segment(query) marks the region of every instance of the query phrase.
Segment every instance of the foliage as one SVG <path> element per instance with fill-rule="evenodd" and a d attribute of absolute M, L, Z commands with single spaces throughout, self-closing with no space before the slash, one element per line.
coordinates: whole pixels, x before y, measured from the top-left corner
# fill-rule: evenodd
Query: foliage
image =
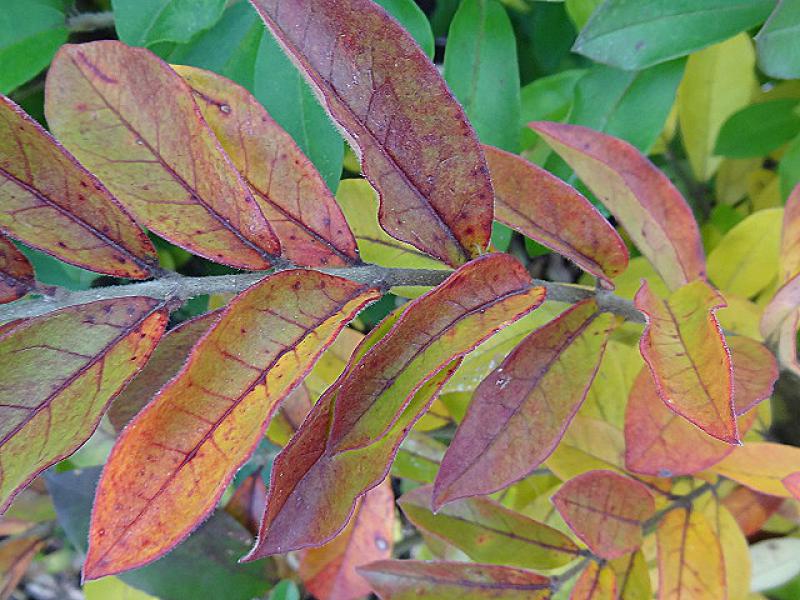
<path fill-rule="evenodd" d="M 800 12 L 791 0 L 563 0 L 440 0 L 426 13 L 412 0 L 97 1 L 95 15 L 61 0 L 35 0 L 23 15 L 16 1 L 0 0 L 1 83 L 0 140 L 0 547 L 0 598 L 12 597 L 21 581 L 73 545 L 83 557 L 82 574 L 86 598 L 361 598 L 647 600 L 789 597 L 797 587 L 800 510 L 800 359 L 800 85 L 794 39 Z"/>

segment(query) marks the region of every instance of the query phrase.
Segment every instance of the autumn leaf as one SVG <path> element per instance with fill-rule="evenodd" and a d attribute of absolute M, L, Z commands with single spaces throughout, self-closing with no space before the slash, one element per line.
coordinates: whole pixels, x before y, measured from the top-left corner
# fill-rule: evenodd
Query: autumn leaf
<path fill-rule="evenodd" d="M 167 321 L 167 312 L 162 301 L 140 297 L 132 297 L 97 302 L 63 309 L 45 316 L 22 322 L 0 334 L 0 513 L 6 509 L 14 495 L 45 469 L 71 454 L 91 436 L 110 401 L 144 365 L 161 337 Z"/>
<path fill-rule="evenodd" d="M 590 202 L 573 188 L 548 172 L 518 156 L 490 146 L 483 146 L 495 190 L 495 219 L 565 256 L 592 275 L 609 281 L 624 271 L 628 262 L 628 250 L 618 233 Z"/>
<path fill-rule="evenodd" d="M 731 356 L 734 378 L 734 402 L 735 414 L 739 416 L 744 415 L 763 400 L 769 398 L 779 375 L 778 366 L 774 355 L 761 343 L 743 336 L 732 336 L 727 341 Z"/>
<path fill-rule="evenodd" d="M 193 349 L 186 364 L 122 433 L 109 458 L 99 484 L 93 514 L 84 577 L 89 580 L 147 564 L 170 550 L 198 526 L 214 507 L 235 472 L 245 462 L 262 436 L 274 408 L 300 381 L 327 346 L 360 309 L 380 295 L 375 289 L 314 271 L 290 270 L 271 275 L 244 292 L 228 305 L 217 322 Z"/>
<path fill-rule="evenodd" d="M 713 467 L 713 471 L 761 493 L 782 497 L 795 497 L 800 500 L 800 488 L 797 475 L 800 471 L 800 448 L 771 442 L 749 442 L 732 453 Z"/>
<path fill-rule="evenodd" d="M 238 486 L 231 497 L 225 505 L 225 511 L 233 517 L 253 535 L 257 535 L 260 517 L 263 512 L 266 501 L 266 487 L 264 482 L 261 467 L 243 480 Z"/>
<path fill-rule="evenodd" d="M 357 571 L 361 565 L 390 558 L 393 546 L 394 502 L 390 478 L 362 496 L 349 523 L 338 536 L 323 546 L 306 550 L 302 556 L 298 572 L 307 590 L 320 600 L 353 600 L 369 595 L 370 587 Z"/>
<path fill-rule="evenodd" d="M 779 279 L 781 283 L 787 282 L 800 272 L 800 183 L 791 192 L 784 207 L 780 245 L 779 267 L 780 267 Z"/>
<path fill-rule="evenodd" d="M 199 112 L 190 89 L 171 68 L 148 50 L 128 47 L 118 41 L 99 41 L 86 44 L 62 46 L 48 71 L 45 109 L 49 125 L 57 137 L 108 187 L 142 224 L 155 233 L 198 255 L 239 268 L 267 269 L 280 252 L 279 243 L 249 190 Z"/>
<path fill-rule="evenodd" d="M 442 463 L 435 487 L 435 508 L 455 499 L 494 492 L 526 476 L 544 461 L 554 449 L 585 397 L 600 363 L 614 320 L 611 315 L 600 313 L 595 300 L 586 300 L 574 306 L 524 339 L 508 356 L 477 388 L 464 420 L 459 427 Z"/>
<path fill-rule="evenodd" d="M 175 66 L 176 70 L 192 88 L 197 103 L 205 119 L 218 138 L 223 148 L 248 184 L 262 212 L 280 241 L 283 256 L 297 265 L 337 267 L 360 262 L 355 241 L 341 210 L 318 172 L 289 135 L 273 120 L 262 106 L 248 91 L 231 81 L 212 72 L 191 67 Z"/>
<path fill-rule="evenodd" d="M 0 543 L 0 598 L 4 599 L 11 598 L 13 593 L 24 576 L 33 560 L 39 552 L 46 544 L 46 539 L 36 535 L 23 535 L 5 539 Z"/>
<path fill-rule="evenodd" d="M 251 0 L 268 28 L 317 93 L 327 111 L 345 132 L 350 143 L 360 154 L 363 174 L 381 194 L 380 223 L 388 233 L 455 267 L 480 254 L 490 241 L 493 195 L 485 160 L 472 127 L 435 67 L 410 36 L 393 18 L 369 0 L 300 0 L 287 5 L 271 0 Z"/>
<path fill-rule="evenodd" d="M 656 531 L 656 537 L 658 549 L 659 600 L 717 600 L 725 594 L 725 571 L 723 557 L 719 539 L 707 520 L 700 511 L 689 508 L 677 508 L 668 512 L 660 522 Z"/>
<path fill-rule="evenodd" d="M 581 573 L 577 581 L 570 594 L 570 600 L 616 600 L 617 594 L 616 576 L 615 572 L 610 566 L 606 565 L 601 566 L 597 562 L 591 561 L 586 568 Z"/>
<path fill-rule="evenodd" d="M 581 126 L 538 121 L 529 125 L 568 163 L 624 227 L 643 255 L 647 257 L 670 288 L 674 289 L 705 275 L 705 259 L 697 224 L 690 208 L 678 190 L 665 175 L 635 148 L 626 142 Z"/>
<path fill-rule="evenodd" d="M 0 304 L 10 302 L 22 297 L 32 289 L 35 283 L 33 268 L 25 256 L 16 247 L 11 241 L 0 235 Z"/>
<path fill-rule="evenodd" d="M 407 518 L 419 529 L 435 536 L 458 548 L 477 561 L 535 569 L 550 569 L 562 566 L 574 560 L 580 553 L 576 545 L 564 534 L 552 528 L 506 508 L 489 498 L 477 497 L 455 500 L 434 513 L 431 508 L 432 490 L 429 485 L 412 490 L 403 495 L 398 502 Z"/>
<path fill-rule="evenodd" d="M 769 518 L 778 510 L 783 503 L 782 498 L 760 493 L 743 486 L 739 486 L 724 498 L 722 502 L 737 522 L 745 536 L 750 536 L 760 531 Z"/>
<path fill-rule="evenodd" d="M 566 482 L 552 498 L 553 504 L 570 527 L 587 545 L 593 553 L 607 560 L 618 558 L 641 547 L 643 525 L 656 512 L 652 495 L 645 485 L 625 476 L 609 471 L 598 470 L 585 473 Z"/>
<path fill-rule="evenodd" d="M 115 276 L 142 279 L 150 277 L 157 260 L 155 250 L 146 235 L 96 178 L 87 171 L 40 126 L 9 99 L 0 94 L 0 183 L 0 231 L 66 262 L 95 271 Z"/>
<path fill-rule="evenodd" d="M 358 571 L 370 584 L 381 600 L 485 600 L 489 598 L 497 600 L 546 600 L 550 598 L 550 582 L 548 578 L 525 570 L 502 566 L 457 562 L 427 562 L 408 560 L 384 560 L 360 567 Z"/>
<path fill-rule="evenodd" d="M 646 315 L 647 325 L 640 341 L 640 351 L 654 378 L 659 395 L 669 408 L 698 426 L 710 435 L 730 444 L 738 444 L 739 436 L 734 415 L 732 362 L 715 311 L 725 305 L 723 298 L 703 280 L 697 280 L 680 288 L 665 301 L 655 296 L 645 281 L 634 299 L 635 306 Z"/>
<path fill-rule="evenodd" d="M 613 560 L 609 564 L 616 574 L 617 599 L 622 600 L 651 600 L 653 596 L 648 565 L 641 550 L 629 555 Z"/>

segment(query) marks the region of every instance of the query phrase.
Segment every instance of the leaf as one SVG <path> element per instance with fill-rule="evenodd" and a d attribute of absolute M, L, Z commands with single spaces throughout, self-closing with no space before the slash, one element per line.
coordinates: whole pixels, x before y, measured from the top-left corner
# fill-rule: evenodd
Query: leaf
<path fill-rule="evenodd" d="M 716 531 L 723 554 L 727 596 L 727 600 L 750 600 L 749 591 L 751 587 L 751 562 L 748 543 L 736 521 L 726 508 L 720 504 L 716 498 L 709 498 L 705 515 Z"/>
<path fill-rule="evenodd" d="M 780 263 L 779 282 L 785 283 L 800 272 L 800 186 L 796 186 L 788 197 L 784 209 L 781 237 L 779 263 Z"/>
<path fill-rule="evenodd" d="M 337 537 L 323 546 L 306 550 L 302 556 L 299 569 L 299 575 L 308 591 L 320 600 L 353 600 L 367 596 L 371 588 L 357 572 L 360 565 L 391 558 L 394 521 L 394 497 L 389 478 L 382 483 L 365 494 L 360 500 L 349 523 Z"/>
<path fill-rule="evenodd" d="M 553 452 L 572 418 L 584 400 L 598 367 L 614 322 L 612 315 L 599 313 L 595 300 L 586 300 L 570 308 L 557 318 L 525 338 L 491 374 L 477 388 L 464 420 L 459 427 L 442 462 L 434 492 L 434 509 L 458 498 L 491 493 L 527 476 Z"/>
<path fill-rule="evenodd" d="M 653 596 L 648 565 L 641 550 L 627 556 L 612 561 L 610 565 L 614 570 L 616 575 L 617 599 L 622 600 L 651 600 Z"/>
<path fill-rule="evenodd" d="M 264 595 L 269 585 L 263 565 L 242 565 L 237 563 L 237 557 L 246 550 L 250 539 L 246 531 L 229 515 L 223 511 L 217 511 L 182 545 L 160 560 L 141 569 L 121 574 L 119 578 L 126 583 L 164 600 L 185 600 L 187 596 L 199 598 L 224 598 L 228 600 L 250 600 Z M 91 467 L 64 472 L 48 471 L 45 475 L 47 486 L 55 504 L 59 523 L 72 545 L 83 554 L 86 550 L 91 511 L 101 467 Z"/>
<path fill-rule="evenodd" d="M 751 298 L 768 286 L 776 278 L 779 252 L 781 223 L 783 214 L 781 209 L 776 208 L 757 211 L 750 215 L 727 232 L 708 257 L 708 276 L 714 284 L 724 291 L 746 298 Z"/>
<path fill-rule="evenodd" d="M 624 0 L 609 0 L 594 12 L 588 24 L 580 33 L 573 50 L 596 61 L 629 70 L 639 69 L 694 52 L 759 24 L 767 17 L 774 4 L 771 0 L 652 0 L 645 5 Z"/>
<path fill-rule="evenodd" d="M 117 196 L 142 224 L 152 231 L 185 249 L 210 259 L 240 268 L 261 269 L 269 267 L 272 259 L 280 250 L 278 242 L 245 184 L 198 111 L 190 89 L 172 69 L 147 50 L 128 47 L 117 41 L 100 41 L 88 44 L 63 46 L 54 60 L 48 75 L 46 109 L 48 122 L 55 134 Z"/>
<path fill-rule="evenodd" d="M 645 314 L 648 323 L 640 341 L 640 351 L 654 378 L 659 395 L 669 408 L 704 430 L 708 434 L 730 444 L 738 444 L 739 438 L 734 413 L 732 364 L 730 354 L 714 311 L 726 304 L 719 293 L 702 280 L 697 280 L 682 287 L 664 301 L 654 295 L 645 280 L 634 300 L 634 306 Z"/>
<path fill-rule="evenodd" d="M 108 577 L 95 581 L 87 582 L 82 587 L 85 600 L 157 600 L 152 596 L 128 585 L 120 579 L 116 577 Z"/>
<path fill-rule="evenodd" d="M 63 309 L 45 316 L 26 321 L 7 331 L 0 331 L 0 513 L 5 510 L 16 493 L 45 469 L 71 454 L 85 442 L 94 431 L 109 402 L 144 365 L 163 333 L 168 315 L 163 302 L 142 296 L 101 301 Z"/>
<path fill-rule="evenodd" d="M 608 565 L 600 566 L 597 562 L 591 561 L 580 575 L 570 594 L 570 600 L 614 600 L 617 598 L 616 577 L 614 570 Z"/>
<path fill-rule="evenodd" d="M 647 487 L 635 480 L 611 471 L 598 470 L 585 473 L 566 482 L 552 498 L 553 504 L 570 527 L 587 545 L 594 554 L 608 560 L 613 560 L 638 549 L 642 543 L 642 530 L 644 523 L 655 514 L 654 500 Z"/>
<path fill-rule="evenodd" d="M 149 277 L 157 260 L 155 250 L 145 234 L 99 182 L 88 172 L 39 125 L 10 100 L 0 96 L 0 202 L 0 231 L 64 261 L 114 276 L 141 279 Z"/>
<path fill-rule="evenodd" d="M 430 486 L 424 486 L 405 493 L 398 502 L 404 513 L 414 526 L 458 548 L 477 561 L 539 570 L 554 569 L 573 561 L 580 553 L 576 545 L 564 534 L 552 528 L 506 508 L 487 498 L 478 497 L 456 500 L 434 513 L 431 511 L 432 493 Z"/>
<path fill-rule="evenodd" d="M 794 496 L 800 500 L 800 488 L 793 486 L 794 480 L 790 478 L 788 486 L 784 481 L 800 471 L 800 448 L 769 442 L 750 442 L 737 449 L 725 459 L 713 467 L 713 471 L 761 493 L 787 498 Z"/>
<path fill-rule="evenodd" d="M 192 351 L 186 364 L 121 434 L 111 454 L 98 487 L 84 572 L 85 579 L 92 579 L 145 565 L 169 551 L 191 532 L 212 511 L 233 475 L 247 459 L 262 436 L 274 408 L 300 381 L 327 346 L 360 309 L 379 296 L 377 292 L 362 285 L 313 271 L 291 270 L 269 276 L 237 297 Z"/>
<path fill-rule="evenodd" d="M 673 477 L 693 474 L 706 470 L 732 452 L 735 447 L 712 437 L 668 408 L 659 396 L 651 373 L 644 368 L 639 374 L 630 391 L 625 420 L 625 466 L 632 472 L 661 477 Z M 739 423 L 740 431 L 744 432 L 750 425 L 755 415 L 751 414 L 741 418 Z"/>
<path fill-rule="evenodd" d="M 780 507 L 785 502 L 782 498 L 771 496 L 754 491 L 742 486 L 737 488 L 723 499 L 723 504 L 735 519 L 745 536 L 751 536 L 759 532 L 768 520 Z"/>
<path fill-rule="evenodd" d="M 755 55 L 750 37 L 743 33 L 689 56 L 684 77 L 678 92 L 678 116 L 684 146 L 693 172 L 698 180 L 707 181 L 720 166 L 721 158 L 713 156 L 718 134 L 723 125 L 734 113 L 748 105 L 757 85 L 754 71 Z"/>
<path fill-rule="evenodd" d="M 421 8 L 412 0 L 377 0 L 377 4 L 381 6 L 392 16 L 409 32 L 420 47 L 431 60 L 433 60 L 435 51 L 435 44 L 433 35 L 428 18 Z"/>
<path fill-rule="evenodd" d="M 30 0 L 24 3 L 14 2 L 4 3 L 3 10 L 0 14 L 0 93 L 8 93 L 29 80 L 46 68 L 59 46 L 67 41 L 68 33 L 63 6 L 51 0 Z"/>
<path fill-rule="evenodd" d="M 546 577 L 527 571 L 510 567 L 459 562 L 428 562 L 408 560 L 386 560 L 359 567 L 358 571 L 369 583 L 382 600 L 485 600 L 489 598 L 499 600 L 546 600 L 550 598 L 550 582 Z"/>
<path fill-rule="evenodd" d="M 672 290 L 705 274 L 704 255 L 697 225 L 689 206 L 669 179 L 632 146 L 625 142 L 580 126 L 544 122 L 532 123 L 531 128 L 540 133 L 551 147 L 562 156 L 584 182 L 601 200 L 624 227 L 637 247 L 650 261 Z"/>
<path fill-rule="evenodd" d="M 34 287 L 35 283 L 33 267 L 24 255 L 16 247 L 11 241 L 4 237 L 0 236 L 0 304 L 9 302 L 19 299 L 29 292 Z"/>
<path fill-rule="evenodd" d="M 234 518 L 254 536 L 258 532 L 260 516 L 263 512 L 266 501 L 266 491 L 261 468 L 258 468 L 241 482 L 231 497 L 225 505 L 225 511 Z"/>
<path fill-rule="evenodd" d="M 625 71 L 599 64 L 593 65 L 589 72 L 576 84 L 573 110 L 570 114 L 569 122 L 578 125 L 582 125 L 627 141 L 643 153 L 648 153 L 664 128 L 666 120 L 675 101 L 676 92 L 684 71 L 685 60 L 675 60 L 640 71 Z"/>
<path fill-rule="evenodd" d="M 213 26 L 221 18 L 226 0 L 112 0 L 114 12 L 114 23 L 120 40 L 131 46 L 151 46 L 160 42 L 188 42 L 196 34 Z"/>
<path fill-rule="evenodd" d="M 800 133 L 800 116 L 794 111 L 798 104 L 798 99 L 779 99 L 750 105 L 736 112 L 725 121 L 716 140 L 715 154 L 736 158 L 762 157 L 776 150 Z M 753 136 L 745 133 L 758 131 L 758 136 Z"/>
<path fill-rule="evenodd" d="M 607 280 L 615 277 L 627 268 L 628 252 L 623 241 L 608 221 L 577 191 L 546 171 L 520 157 L 486 145 L 484 149 L 495 189 L 495 219 L 565 256 L 593 275 Z"/>
<path fill-rule="evenodd" d="M 270 30 L 324 100 L 326 108 L 347 133 L 350 143 L 361 155 L 363 173 L 381 195 L 380 223 L 388 233 L 454 266 L 479 254 L 488 243 L 491 231 L 492 193 L 482 152 L 460 106 L 454 101 L 433 65 L 396 22 L 367 0 L 327 0 L 310 4 L 307 0 L 279 10 L 274 0 L 251 0 Z"/>
<path fill-rule="evenodd" d="M 463 107 L 479 138 L 484 143 L 514 152 L 518 150 L 520 134 L 520 84 L 515 35 L 511 22 L 503 5 L 495 0 L 466 0 L 460 3 L 451 23 L 447 37 L 444 60 L 444 78 Z"/>
<path fill-rule="evenodd" d="M 563 121 L 569 114 L 573 104 L 574 90 L 578 81 L 586 74 L 586 70 L 580 69 L 570 69 L 552 75 L 538 78 L 522 87 L 521 92 L 521 123 L 525 125 L 522 129 L 522 148 L 526 150 L 534 146 L 539 137 L 527 127 L 527 123 L 540 120 Z"/>
<path fill-rule="evenodd" d="M 23 535 L 5 539 L 0 544 L 0 598 L 5 599 L 11 598 L 13 593 L 24 576 L 33 560 L 46 543 L 46 539 L 35 535 Z"/>
<path fill-rule="evenodd" d="M 689 508 L 677 508 L 668 512 L 661 521 L 656 531 L 658 550 L 659 600 L 667 600 L 689 598 L 693 600 L 717 600 L 725 597 L 725 570 L 720 542 L 707 520 L 700 511 Z"/>
<path fill-rule="evenodd" d="M 734 407 L 736 416 L 742 416 L 771 395 L 779 374 L 777 363 L 773 354 L 763 344 L 742 336 L 733 336 L 727 341 L 731 354 L 734 377 Z"/>
<path fill-rule="evenodd" d="M 754 592 L 773 589 L 788 582 L 800 574 L 800 564 L 796 561 L 797 554 L 800 549 L 800 539 L 787 537 L 781 538 L 764 540 L 757 542 L 751 546 L 751 559 L 753 566 L 754 577 L 751 583 Z"/>
<path fill-rule="evenodd" d="M 763 72 L 771 77 L 782 79 L 794 79 L 800 77 L 800 55 L 794 42 L 800 25 L 800 11 L 797 4 L 791 1 L 779 0 L 769 18 L 755 38 L 758 54 L 758 65 Z"/>
<path fill-rule="evenodd" d="M 760 332 L 767 341 L 771 338 L 783 339 L 785 335 L 781 331 L 782 327 L 789 325 L 787 333 L 791 339 L 784 340 L 794 349 L 796 343 L 794 337 L 797 331 L 796 323 L 798 306 L 800 308 L 800 273 L 782 285 L 777 291 L 764 309 L 760 324 Z"/>
<path fill-rule="evenodd" d="M 268 114 L 252 95 L 232 82 L 209 71 L 188 67 L 173 67 L 192 89 L 197 103 L 204 117 L 226 152 L 249 186 L 257 203 L 279 240 L 284 258 L 298 265 L 331 267 L 351 265 L 359 262 L 355 240 L 336 201 L 314 167 L 289 136 Z"/>
<path fill-rule="evenodd" d="M 212 311 L 183 323 L 165 334 L 145 366 L 115 399 L 108 412 L 109 418 L 116 431 L 121 431 L 155 395 L 161 388 L 175 376 L 185 363 L 190 351 L 195 344 L 219 318 L 221 311 Z"/>
<path fill-rule="evenodd" d="M 406 305 L 401 314 L 388 318 L 370 333 L 351 359 L 348 369 L 317 403 L 294 438 L 277 457 L 272 472 L 270 495 L 257 546 L 248 558 L 253 559 L 327 542 L 341 529 L 351 513 L 356 498 L 383 480 L 402 440 L 458 366 L 461 357 L 499 329 L 536 308 L 544 298 L 543 288 L 531 287 L 531 279 L 520 263 L 506 254 L 492 254 L 470 262 L 429 293 Z"/>

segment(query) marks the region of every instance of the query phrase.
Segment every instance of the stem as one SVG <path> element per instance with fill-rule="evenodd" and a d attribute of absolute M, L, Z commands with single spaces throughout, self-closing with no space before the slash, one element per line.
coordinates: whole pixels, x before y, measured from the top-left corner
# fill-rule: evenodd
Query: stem
<path fill-rule="evenodd" d="M 149 297 L 163 300 L 184 301 L 200 295 L 224 293 L 239 293 L 275 271 L 216 276 L 189 277 L 176 274 L 141 282 L 76 291 L 57 289 L 53 294 L 34 299 L 25 299 L 0 307 L 0 323 L 44 315 L 63 308 L 108 299 L 137 296 Z M 371 285 L 386 291 L 395 286 L 437 286 L 453 272 L 445 270 L 431 270 L 381 267 L 376 265 L 361 265 L 353 267 L 319 270 L 323 272 L 357 282 Z M 629 321 L 644 323 L 644 317 L 630 302 L 607 291 L 533 279 L 534 286 L 546 287 L 548 300 L 573 304 L 588 298 L 596 298 L 601 311 L 614 313 Z"/>
<path fill-rule="evenodd" d="M 83 13 L 67 18 L 67 29 L 72 33 L 83 33 L 98 30 L 114 28 L 114 15 L 110 10 L 105 12 Z"/>

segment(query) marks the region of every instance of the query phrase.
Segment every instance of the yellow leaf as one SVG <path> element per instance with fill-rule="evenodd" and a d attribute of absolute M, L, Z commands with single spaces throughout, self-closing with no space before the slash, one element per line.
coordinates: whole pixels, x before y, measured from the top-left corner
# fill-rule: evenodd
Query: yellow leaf
<path fill-rule="evenodd" d="M 709 255 L 707 266 L 709 278 L 722 290 L 745 298 L 752 297 L 765 288 L 777 274 L 783 210 L 774 208 L 756 212 L 739 223 L 728 232 Z"/>
<path fill-rule="evenodd" d="M 761 335 L 759 326 L 762 310 L 759 306 L 748 300 L 726 292 L 725 297 L 728 306 L 720 309 L 717 314 L 720 324 L 725 331 L 728 331 L 760 341 L 763 339 Z"/>
<path fill-rule="evenodd" d="M 785 484 L 785 480 L 800 471 L 800 448 L 769 442 L 751 442 L 743 445 L 711 469 L 714 472 L 733 480 L 754 490 L 765 494 L 782 497 L 792 497 L 790 490 Z"/>
<path fill-rule="evenodd" d="M 118 578 L 112 576 L 86 582 L 83 588 L 84 596 L 86 600 L 156 600 L 156 598 L 142 591 L 128 585 Z"/>
<path fill-rule="evenodd" d="M 781 194 L 780 179 L 775 172 L 767 169 L 759 169 L 750 174 L 748 181 L 748 192 L 751 202 L 750 202 L 753 212 L 769 208 L 781 207 L 783 203 L 783 199 Z"/>
<path fill-rule="evenodd" d="M 604 357 L 596 374 L 594 381 L 578 414 L 580 416 L 602 420 L 622 431 L 624 425 L 625 415 L 628 393 L 635 377 L 643 364 L 637 348 L 615 341 L 609 341 L 606 348 Z"/>
<path fill-rule="evenodd" d="M 669 290 L 662 278 L 658 275 L 650 262 L 643 255 L 630 259 L 627 270 L 618 277 L 614 279 L 615 293 L 620 296 L 627 299 L 632 300 L 638 290 L 641 286 L 642 279 L 647 279 L 651 289 L 658 297 L 665 297 L 669 295 Z"/>
<path fill-rule="evenodd" d="M 711 46 L 691 55 L 688 60 L 684 76 L 678 91 L 678 116 L 684 143 L 691 167 L 696 177 L 702 181 L 708 180 L 719 167 L 722 158 L 713 156 L 713 151 L 720 128 L 731 115 L 748 104 L 757 85 L 754 69 L 755 55 L 750 37 L 744 32 L 723 42 Z"/>
<path fill-rule="evenodd" d="M 716 175 L 715 187 L 717 200 L 722 204 L 735 205 L 748 195 L 750 175 L 761 167 L 763 161 L 757 157 L 748 159 L 722 159 Z"/>

